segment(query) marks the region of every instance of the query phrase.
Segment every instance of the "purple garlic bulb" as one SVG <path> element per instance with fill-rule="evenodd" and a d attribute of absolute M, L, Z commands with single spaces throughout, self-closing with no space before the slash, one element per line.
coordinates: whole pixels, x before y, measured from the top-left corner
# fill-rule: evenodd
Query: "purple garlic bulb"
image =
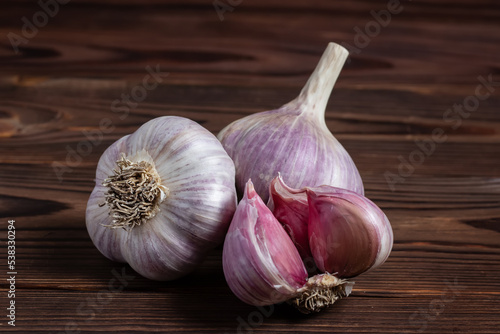
<path fill-rule="evenodd" d="M 329 130 L 325 122 L 325 110 L 330 94 L 348 54 L 346 49 L 336 43 L 329 43 L 315 70 L 297 98 L 277 109 L 254 114 L 235 121 L 223 129 L 217 136 L 236 165 L 236 187 L 241 196 L 248 180 L 252 179 L 256 192 L 266 202 L 269 197 L 269 183 L 280 172 L 285 182 L 291 187 L 299 189 L 308 186 L 329 185 L 350 190 L 360 194 L 364 193 L 361 177 L 351 157 Z"/>

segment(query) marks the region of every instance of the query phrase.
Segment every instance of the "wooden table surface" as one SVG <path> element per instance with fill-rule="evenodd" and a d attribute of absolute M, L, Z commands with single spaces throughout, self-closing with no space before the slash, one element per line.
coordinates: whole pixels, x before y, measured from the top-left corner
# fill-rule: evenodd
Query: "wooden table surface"
<path fill-rule="evenodd" d="M 188 333 L 500 333 L 500 3 L 495 0 L 450 0 L 378 1 L 218 0 L 219 14 L 211 0 L 163 1 L 118 0 L 108 1 L 76 0 L 42 1 L 51 5 L 44 9 L 33 0 L 2 1 L 0 16 L 0 247 L 0 332 L 105 333 L 183 332 Z M 352 156 L 364 180 L 367 195 L 385 211 L 394 228 L 395 242 L 390 259 L 380 268 L 357 278 L 353 294 L 322 313 L 306 317 L 283 305 L 261 309 L 241 303 L 230 291 L 224 279 L 219 246 L 195 273 L 173 282 L 154 282 L 139 276 L 129 266 L 106 260 L 92 244 L 85 228 L 85 211 L 99 157 L 110 144 L 152 118 L 164 115 L 178 115 L 195 120 L 215 134 L 232 121 L 253 113 L 278 107 L 296 97 L 329 41 L 346 44 L 352 52 L 332 94 L 326 116 L 328 126 Z M 15 328 L 7 323 L 8 296 L 7 221 L 16 220 Z M 149 69 L 163 71 L 158 88 L 148 91 L 144 100 L 124 104 L 122 97 L 137 91 Z M 108 286 L 121 276 L 123 290 L 111 293 Z M 106 119 L 113 129 L 103 132 L 99 125 Z"/>

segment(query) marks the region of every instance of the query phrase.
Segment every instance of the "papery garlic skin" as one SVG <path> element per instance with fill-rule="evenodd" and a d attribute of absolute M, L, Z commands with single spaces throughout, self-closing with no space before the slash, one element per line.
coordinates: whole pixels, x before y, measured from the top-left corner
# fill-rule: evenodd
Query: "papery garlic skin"
<path fill-rule="evenodd" d="M 99 161 L 96 176 L 96 184 L 88 202 L 86 213 L 86 223 L 89 234 L 96 247 L 107 257 L 112 260 L 129 263 L 133 269 L 145 277 L 156 280 L 172 280 L 191 272 L 204 258 L 207 252 L 222 241 L 236 206 L 236 191 L 234 185 L 235 172 L 233 163 L 214 135 L 195 122 L 181 117 L 167 116 L 154 119 L 146 123 L 135 132 L 116 141 L 104 152 Z M 110 188 L 102 184 L 117 170 L 117 162 L 124 156 L 131 162 L 147 161 L 152 164 L 160 178 L 163 191 L 158 196 L 158 210 L 153 216 L 140 225 L 129 229 L 104 227 L 113 225 L 113 218 L 105 198 Z"/>
<path fill-rule="evenodd" d="M 236 210 L 224 242 L 223 255 L 223 268 L 227 283 L 235 295 L 243 301 L 252 305 L 268 305 L 286 301 L 297 294 L 297 290 L 307 282 L 307 273 L 299 255 L 294 245 L 280 224 L 275 218 L 255 191 L 252 182 L 248 181 L 245 188 L 244 195 Z"/>
<path fill-rule="evenodd" d="M 347 152 L 331 133 L 326 125 L 324 115 L 329 96 L 348 54 L 347 50 L 338 44 L 330 43 L 319 62 L 314 72 L 298 97 L 292 101 L 278 109 L 254 114 L 231 123 L 217 135 L 236 166 L 236 188 L 241 194 L 248 179 L 252 179 L 257 192 L 265 202 L 268 198 L 269 183 L 280 171 L 286 183 L 295 188 L 300 188 L 325 184 L 347 189 L 363 194 L 364 190 L 361 178 L 353 161 Z"/>

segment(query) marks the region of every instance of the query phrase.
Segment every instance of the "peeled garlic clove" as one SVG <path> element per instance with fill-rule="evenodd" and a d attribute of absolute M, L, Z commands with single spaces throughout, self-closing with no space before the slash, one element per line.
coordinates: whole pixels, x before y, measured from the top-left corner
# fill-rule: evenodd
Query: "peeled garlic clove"
<path fill-rule="evenodd" d="M 284 182 L 280 174 L 279 176 L 273 179 L 270 186 L 270 197 L 268 206 L 277 220 L 281 223 L 295 245 L 302 259 L 305 261 L 312 259 L 312 255 L 309 246 L 308 223 L 309 213 L 307 197 L 305 189 L 299 190 L 288 187 Z"/>
<path fill-rule="evenodd" d="M 350 191 L 341 189 L 333 189 L 329 192 L 327 188 L 323 187 L 317 191 L 313 188 L 306 189 L 309 206 L 309 218 L 308 227 L 310 248 L 316 264 L 322 272 L 336 273 L 335 276 L 342 278 L 347 278 L 356 276 L 371 269 L 376 268 L 386 261 L 391 251 L 393 243 L 393 232 L 389 221 L 381 209 L 365 197 Z"/>
<path fill-rule="evenodd" d="M 236 187 L 241 194 L 248 179 L 252 178 L 257 192 L 265 202 L 269 199 L 269 183 L 280 171 L 285 181 L 289 186 L 299 189 L 307 186 L 330 185 L 351 190 L 361 194 L 364 192 L 361 178 L 353 161 L 347 152 L 331 133 L 325 123 L 325 110 L 330 94 L 348 54 L 347 50 L 338 44 L 330 43 L 325 51 L 316 68 L 298 97 L 278 109 L 254 114 L 238 120 L 230 124 L 219 133 L 218 137 L 236 166 Z"/>
<path fill-rule="evenodd" d="M 238 205 L 224 243 L 223 254 L 223 267 L 225 276 L 229 286 L 235 295 L 243 301 L 252 305 L 268 305 L 285 301 L 296 295 L 298 290 L 307 282 L 307 273 L 299 255 L 294 245 L 282 227 L 255 191 L 252 183 L 249 179 L 246 185 L 243 198 Z"/>
<path fill-rule="evenodd" d="M 103 153 L 97 167 L 95 187 L 88 202 L 86 213 L 86 224 L 90 237 L 101 253 L 112 260 L 129 263 L 134 270 L 148 278 L 158 280 L 172 280 L 193 271 L 202 261 L 208 252 L 222 241 L 236 206 L 236 191 L 234 185 L 234 164 L 214 135 L 195 122 L 181 117 L 168 116 L 154 119 L 146 123 L 135 132 L 118 140 Z"/>

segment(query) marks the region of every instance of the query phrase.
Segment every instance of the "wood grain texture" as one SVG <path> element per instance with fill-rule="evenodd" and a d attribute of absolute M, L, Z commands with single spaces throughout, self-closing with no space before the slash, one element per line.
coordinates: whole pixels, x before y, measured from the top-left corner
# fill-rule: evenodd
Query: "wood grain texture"
<path fill-rule="evenodd" d="M 219 246 L 196 272 L 175 282 L 152 282 L 137 275 L 130 267 L 108 261 L 93 246 L 86 231 L 84 214 L 98 159 L 107 146 L 156 116 L 177 115 L 194 119 L 215 134 L 231 121 L 255 112 L 276 108 L 296 97 L 329 41 L 355 45 L 356 31 L 374 20 L 370 12 L 387 9 L 387 1 L 310 1 L 244 0 L 220 21 L 211 1 L 116 0 L 110 1 L 74 0 L 61 6 L 55 16 L 15 53 L 7 37 L 11 32 L 22 36 L 23 16 L 31 20 L 41 8 L 32 0 L 3 1 L 0 17 L 0 237 L 2 241 L 0 275 L 0 332 L 74 333 L 111 332 L 127 333 L 164 332 L 193 333 L 500 333 L 500 57 L 500 4 L 496 1 L 437 0 L 405 1 L 401 12 L 391 16 L 390 23 L 351 56 L 339 78 L 326 111 L 327 125 L 351 154 L 362 175 L 368 197 L 384 209 L 394 227 L 395 243 L 391 257 L 381 268 L 358 277 L 352 296 L 319 314 L 304 317 L 283 304 L 260 310 L 239 301 L 224 283 Z M 16 327 L 6 325 L 6 227 L 8 219 L 16 219 L 17 236 Z M 158 66 L 169 75 L 125 116 L 111 106 L 143 81 L 147 67 Z M 383 175 L 388 171 L 398 176 L 401 158 L 408 161 L 418 148 L 416 142 L 429 140 L 436 128 L 448 136 L 392 190 Z M 480 77 L 494 80 L 493 91 L 459 124 L 446 118 L 448 109 L 474 95 Z M 109 294 L 110 281 L 123 271 L 129 276 L 123 291 Z M 102 133 L 99 122 L 109 118 L 113 130 Z M 80 160 L 68 160 L 68 151 L 81 149 Z M 53 167 L 55 161 L 69 168 L 58 176 Z M 85 134 L 100 132 L 91 145 Z"/>

